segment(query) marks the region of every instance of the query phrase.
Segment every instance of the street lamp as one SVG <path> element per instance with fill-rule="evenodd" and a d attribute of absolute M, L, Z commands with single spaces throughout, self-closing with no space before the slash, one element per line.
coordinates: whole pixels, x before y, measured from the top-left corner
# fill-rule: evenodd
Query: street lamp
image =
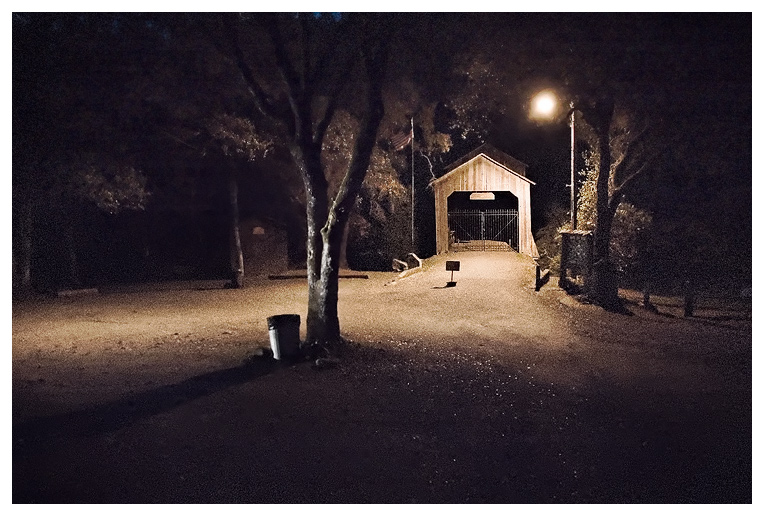
<path fill-rule="evenodd" d="M 535 95 L 532 99 L 531 104 L 531 118 L 538 120 L 553 120 L 557 118 L 560 102 L 557 95 L 551 90 L 543 90 Z M 571 224 L 572 230 L 575 230 L 577 225 L 576 206 L 576 196 L 575 187 L 576 183 L 575 166 L 575 109 L 572 101 L 569 112 L 571 132 L 570 153 L 570 198 Z"/>
<path fill-rule="evenodd" d="M 535 95 L 532 100 L 531 107 L 531 117 L 540 120 L 550 120 L 555 118 L 558 110 L 559 100 L 556 94 L 551 90 L 543 90 Z"/>

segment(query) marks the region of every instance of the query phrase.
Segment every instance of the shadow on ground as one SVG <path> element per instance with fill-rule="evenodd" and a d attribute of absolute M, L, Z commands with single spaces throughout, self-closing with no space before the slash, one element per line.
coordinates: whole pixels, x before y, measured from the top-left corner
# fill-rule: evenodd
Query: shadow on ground
<path fill-rule="evenodd" d="M 575 387 L 558 385 L 537 375 L 534 363 L 512 362 L 475 347 L 453 348 L 445 355 L 426 345 L 402 342 L 353 346 L 337 368 L 319 371 L 305 363 L 278 367 L 271 363 L 222 370 L 74 413 L 35 420 L 14 428 L 13 503 L 234 502 L 246 503 L 543 503 L 606 502 L 652 503 L 751 502 L 751 384 L 743 373 L 739 392 L 678 394 L 648 385 L 624 385 L 594 373 L 586 384 Z"/>
<path fill-rule="evenodd" d="M 192 377 L 182 382 L 156 388 L 142 392 L 129 395 L 95 407 L 77 411 L 38 418 L 13 426 L 14 442 L 14 453 L 23 454 L 24 449 L 50 447 L 54 445 L 57 439 L 78 438 L 116 431 L 149 417 L 169 411 L 178 406 L 227 388 L 241 384 L 271 372 L 280 366 L 275 360 L 256 362 L 248 362 L 239 367 L 229 368 Z"/>

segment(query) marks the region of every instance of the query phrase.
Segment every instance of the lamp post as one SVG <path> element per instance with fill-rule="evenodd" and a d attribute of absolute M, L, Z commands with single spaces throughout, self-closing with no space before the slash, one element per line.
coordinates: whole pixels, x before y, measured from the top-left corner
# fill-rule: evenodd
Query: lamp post
<path fill-rule="evenodd" d="M 557 118 L 559 106 L 559 101 L 557 96 L 552 90 L 545 90 L 538 93 L 533 97 L 531 107 L 531 117 L 538 120 L 551 120 Z M 571 224 L 572 230 L 575 230 L 577 226 L 576 207 L 576 195 L 575 142 L 575 109 L 572 101 L 569 112 L 571 129 L 570 133 L 571 137 L 570 148 L 570 202 Z"/>
<path fill-rule="evenodd" d="M 570 148 L 570 160 L 571 164 L 570 169 L 570 194 L 571 216 L 571 222 L 572 230 L 576 230 L 577 225 L 576 202 L 576 191 L 575 187 L 576 183 L 575 158 L 575 110 L 572 101 L 570 108 L 571 139 Z"/>

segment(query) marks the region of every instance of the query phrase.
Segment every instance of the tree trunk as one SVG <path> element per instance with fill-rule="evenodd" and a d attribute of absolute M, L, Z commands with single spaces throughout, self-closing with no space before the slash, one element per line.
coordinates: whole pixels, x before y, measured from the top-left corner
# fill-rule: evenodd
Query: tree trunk
<path fill-rule="evenodd" d="M 618 202 L 613 203 L 609 196 L 609 183 L 612 163 L 609 134 L 614 107 L 612 101 L 607 99 L 598 101 L 589 113 L 584 113 L 585 117 L 598 134 L 598 149 L 599 153 L 598 174 L 596 185 L 596 223 L 594 233 L 593 256 L 593 270 L 590 296 L 600 305 L 606 307 L 614 307 L 618 302 L 618 286 L 614 269 L 610 261 L 610 245 L 612 224 Z"/>
<path fill-rule="evenodd" d="M 229 205 L 230 247 L 231 287 L 236 288 L 242 288 L 244 284 L 244 265 L 239 226 L 238 182 L 235 171 L 231 171 L 228 180 Z"/>
<path fill-rule="evenodd" d="M 314 265 L 319 267 L 319 273 L 311 282 L 311 274 L 309 269 L 309 302 L 307 324 L 307 341 L 312 343 L 333 344 L 339 343 L 342 339 L 340 331 L 338 308 L 339 275 L 343 245 L 343 239 L 349 218 L 347 213 L 341 213 L 334 209 L 329 211 L 325 226 L 320 229 L 316 226 L 315 233 L 319 238 L 320 246 L 314 256 Z"/>
<path fill-rule="evenodd" d="M 306 220 L 307 228 L 306 259 L 308 298 L 306 325 L 306 341 L 313 343 L 329 340 L 332 336 L 327 335 L 327 316 L 325 308 L 327 301 L 326 293 L 327 285 L 322 273 L 322 264 L 325 245 L 322 238 L 321 230 L 327 219 L 328 209 L 328 185 L 325 178 L 318 150 L 308 142 L 298 143 L 293 142 L 290 146 L 290 150 L 293 160 L 298 167 L 302 176 L 306 197 Z"/>
<path fill-rule="evenodd" d="M 321 233 L 322 237 L 321 274 L 317 292 L 318 304 L 312 339 L 326 343 L 338 343 L 341 339 L 338 307 L 339 274 L 340 260 L 342 245 L 342 239 L 345 225 L 338 224 L 328 231 L 326 225 Z"/>
<path fill-rule="evenodd" d="M 339 340 L 339 323 L 337 319 L 337 309 L 331 310 L 327 308 L 333 298 L 329 292 L 332 286 L 330 279 L 332 263 L 329 256 L 325 258 L 330 252 L 331 243 L 323 241 L 321 230 L 322 225 L 326 218 L 318 214 L 327 213 L 327 202 L 325 196 L 308 202 L 307 215 L 307 259 L 308 303 L 306 324 L 307 328 L 306 338 L 308 342 L 333 342 Z"/>
<path fill-rule="evenodd" d="M 63 274 L 64 281 L 71 288 L 79 288 L 82 284 L 79 272 L 79 263 L 77 251 L 77 245 L 74 227 L 75 223 L 73 219 L 74 215 L 74 211 L 72 207 L 68 207 L 68 214 L 58 214 L 59 231 L 63 242 L 63 249 L 65 257 L 65 270 Z"/>
<path fill-rule="evenodd" d="M 21 204 L 19 208 L 18 229 L 17 235 L 19 240 L 18 245 L 13 254 L 13 268 L 15 288 L 16 294 L 24 295 L 30 293 L 32 288 L 31 279 L 31 266 L 33 243 L 32 202 L 27 197 Z"/>
<path fill-rule="evenodd" d="M 26 293 L 31 289 L 31 264 L 33 244 L 32 204 L 30 199 L 24 204 L 22 218 L 21 251 L 21 287 Z"/>
<path fill-rule="evenodd" d="M 379 127 L 384 115 L 382 88 L 388 49 L 385 39 L 364 58 L 368 82 L 365 112 L 346 172 L 331 205 L 327 201 L 328 185 L 320 159 L 321 143 L 316 144 L 306 137 L 312 133 L 304 130 L 299 133 L 293 153 L 293 157 L 301 156 L 309 159 L 296 162 L 301 164 L 306 191 L 308 211 L 308 275 L 309 303 L 307 319 L 307 341 L 332 345 L 342 341 L 337 307 L 339 279 L 339 268 L 344 234 L 355 201 L 367 172 L 376 140 Z M 324 224 L 318 233 L 320 221 Z"/>
<path fill-rule="evenodd" d="M 650 241 L 648 230 L 642 228 L 637 235 L 637 255 L 639 267 L 640 280 L 642 281 L 643 295 L 642 306 L 650 310 L 656 311 L 650 300 L 651 292 L 651 276 Z"/>
<path fill-rule="evenodd" d="M 610 260 L 610 245 L 611 231 L 616 208 L 618 201 L 609 206 L 608 199 L 606 199 L 606 210 L 602 212 L 598 211 L 598 215 L 594 237 L 595 241 L 593 253 L 594 257 L 593 269 L 592 296 L 598 304 L 604 307 L 615 307 L 619 304 L 618 295 L 618 284 L 616 272 Z"/>

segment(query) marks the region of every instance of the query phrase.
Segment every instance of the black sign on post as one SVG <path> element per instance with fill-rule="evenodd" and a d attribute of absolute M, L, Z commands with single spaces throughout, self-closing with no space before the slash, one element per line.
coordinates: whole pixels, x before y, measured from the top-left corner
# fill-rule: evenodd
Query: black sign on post
<path fill-rule="evenodd" d="M 459 271 L 460 269 L 460 262 L 458 261 L 446 261 L 446 270 L 449 271 Z"/>
<path fill-rule="evenodd" d="M 456 285 L 456 282 L 453 281 L 453 275 L 454 271 L 460 271 L 460 261 L 446 261 L 446 270 L 451 272 L 451 281 L 447 283 L 447 287 L 452 287 Z"/>

